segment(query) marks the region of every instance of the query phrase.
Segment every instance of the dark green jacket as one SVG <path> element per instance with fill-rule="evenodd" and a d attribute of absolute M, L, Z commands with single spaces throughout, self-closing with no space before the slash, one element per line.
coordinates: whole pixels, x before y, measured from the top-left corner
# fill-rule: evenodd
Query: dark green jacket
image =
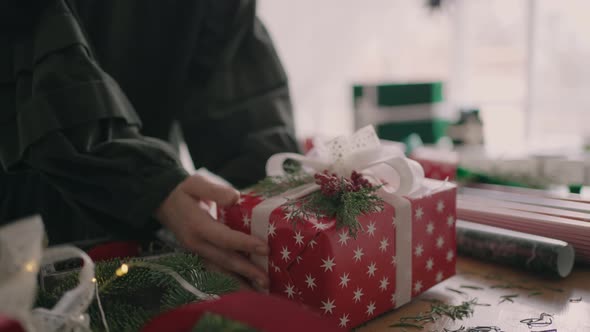
<path fill-rule="evenodd" d="M 52 243 L 95 237 L 101 233 L 144 234 L 158 226 L 151 216 L 170 191 L 187 176 L 167 140 L 173 120 L 179 122 L 196 167 L 203 166 L 225 178 L 238 187 L 247 186 L 263 177 L 265 160 L 273 153 L 296 150 L 287 79 L 267 32 L 256 18 L 254 1 L 220 0 L 179 1 L 141 0 L 28 0 L 32 7 L 24 11 L 31 23 L 17 19 L 3 26 L 0 44 L 0 220 L 5 222 L 29 213 L 42 212 Z"/>

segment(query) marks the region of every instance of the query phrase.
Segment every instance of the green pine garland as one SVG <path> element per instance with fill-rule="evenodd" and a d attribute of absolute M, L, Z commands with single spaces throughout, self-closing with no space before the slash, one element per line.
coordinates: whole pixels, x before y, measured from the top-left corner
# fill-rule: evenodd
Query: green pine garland
<path fill-rule="evenodd" d="M 238 290 L 239 286 L 237 280 L 222 274 L 206 271 L 202 262 L 198 256 L 183 253 L 163 256 L 154 259 L 134 258 L 126 260 L 117 259 L 96 263 L 95 273 L 98 285 L 100 298 L 107 322 L 111 331 L 137 331 L 150 319 L 160 313 L 187 303 L 198 301 L 196 297 L 181 287 L 174 278 L 164 272 L 168 269 L 177 273 L 194 287 L 208 294 L 222 294 Z M 61 297 L 68 290 L 76 286 L 78 282 L 78 271 L 65 274 L 53 282 L 53 286 L 39 292 L 37 300 L 37 306 L 51 308 Z M 91 319 L 91 327 L 93 331 L 104 331 L 96 298 L 89 308 L 88 313 Z M 117 277 L 116 272 L 124 262 L 129 268 L 127 273 Z"/>
<path fill-rule="evenodd" d="M 236 321 L 225 318 L 222 316 L 210 313 L 205 313 L 201 318 L 197 324 L 192 330 L 192 332 L 209 332 L 213 331 L 234 332 L 259 332 L 259 330 L 255 329 L 244 324 Z"/>

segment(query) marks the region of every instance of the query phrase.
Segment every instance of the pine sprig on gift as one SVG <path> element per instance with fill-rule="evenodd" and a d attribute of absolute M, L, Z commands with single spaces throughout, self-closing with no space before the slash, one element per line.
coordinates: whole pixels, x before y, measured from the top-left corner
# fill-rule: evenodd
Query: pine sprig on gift
<path fill-rule="evenodd" d="M 363 229 L 357 218 L 361 215 L 373 213 L 381 211 L 383 207 L 383 200 L 375 194 L 379 188 L 371 185 L 360 173 L 353 172 L 350 178 L 340 177 L 325 170 L 323 173 L 318 173 L 314 176 L 316 184 L 320 185 L 320 190 L 302 198 L 291 200 L 285 204 L 283 208 L 287 211 L 287 219 L 295 223 L 313 218 L 318 219 L 325 217 L 332 217 L 336 218 L 337 228 L 348 228 L 350 235 L 356 237 L 357 233 Z"/>
<path fill-rule="evenodd" d="M 264 197 L 270 197 L 278 195 L 296 187 L 313 182 L 313 176 L 299 169 L 288 172 L 283 176 L 269 176 L 257 183 L 252 189 L 253 192 Z"/>

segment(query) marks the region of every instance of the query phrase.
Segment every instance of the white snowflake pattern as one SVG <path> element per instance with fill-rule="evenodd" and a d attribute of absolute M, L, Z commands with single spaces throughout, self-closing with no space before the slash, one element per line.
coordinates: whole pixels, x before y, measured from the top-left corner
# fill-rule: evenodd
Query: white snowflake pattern
<path fill-rule="evenodd" d="M 296 258 L 296 262 L 299 263 L 301 262 L 303 258 L 301 256 L 297 256 Z"/>
<path fill-rule="evenodd" d="M 289 208 L 285 208 L 283 211 L 286 213 L 285 216 L 285 220 L 290 222 L 291 221 L 296 218 L 297 218 L 297 212 L 293 209 Z"/>
<path fill-rule="evenodd" d="M 237 202 L 237 205 L 240 205 L 244 203 L 245 202 L 245 198 L 242 196 L 240 196 Z"/>
<path fill-rule="evenodd" d="M 415 218 L 418 220 L 422 218 L 424 214 L 424 212 L 422 208 L 423 207 L 420 207 L 416 209 L 415 214 Z"/>
<path fill-rule="evenodd" d="M 339 242 L 341 246 L 345 246 L 347 245 L 347 241 L 350 240 L 349 234 L 348 230 L 343 230 L 340 234 L 339 232 L 339 237 L 338 244 Z"/>
<path fill-rule="evenodd" d="M 295 290 L 295 286 L 290 284 L 287 284 L 284 292 L 288 295 L 288 298 L 294 298 Z"/>
<path fill-rule="evenodd" d="M 370 302 L 368 306 L 367 307 L 367 312 L 366 310 L 367 315 L 373 315 L 376 308 L 375 303 L 376 302 Z"/>
<path fill-rule="evenodd" d="M 300 246 L 304 244 L 303 240 L 304 238 L 300 231 L 297 231 L 294 236 L 294 240 L 295 240 L 297 245 L 301 245 Z"/>
<path fill-rule="evenodd" d="M 429 235 L 432 235 L 434 231 L 434 224 L 431 222 L 430 222 L 427 224 L 426 231 Z"/>
<path fill-rule="evenodd" d="M 414 287 L 414 291 L 415 293 L 419 293 L 422 289 L 423 285 L 422 286 L 422 281 L 419 280 L 415 282 Z"/>
<path fill-rule="evenodd" d="M 315 278 L 313 278 L 311 274 L 308 274 L 307 273 L 305 282 L 307 283 L 307 287 L 312 289 L 312 290 L 317 286 L 315 282 Z"/>
<path fill-rule="evenodd" d="M 327 272 L 328 270 L 333 271 L 333 267 L 337 264 L 334 263 L 334 257 L 331 258 L 329 255 L 327 259 L 322 259 L 323 263 L 320 267 L 324 268 L 324 272 Z"/>
<path fill-rule="evenodd" d="M 380 242 L 380 249 L 383 253 L 384 252 L 386 251 L 388 246 L 389 246 L 388 238 L 384 237 Z"/>
<path fill-rule="evenodd" d="M 280 272 L 280 267 L 279 267 L 276 265 L 271 261 L 269 261 L 269 266 L 273 268 L 275 272 Z"/>
<path fill-rule="evenodd" d="M 283 260 L 288 261 L 291 253 L 286 246 L 283 246 L 281 253 L 282 257 Z"/>
<path fill-rule="evenodd" d="M 427 271 L 431 271 L 434 265 L 434 262 L 432 258 L 429 258 L 426 263 L 426 269 Z"/>
<path fill-rule="evenodd" d="M 354 292 L 354 296 L 353 298 L 355 302 L 360 302 L 361 298 L 364 294 L 362 290 L 362 288 L 357 288 Z"/>
<path fill-rule="evenodd" d="M 333 313 L 333 309 L 336 308 L 335 304 L 335 300 L 331 300 L 328 297 L 326 301 L 322 301 L 322 305 L 321 309 L 324 310 L 324 314 L 327 314 L 328 312 L 331 314 Z"/>
<path fill-rule="evenodd" d="M 445 206 L 443 201 L 441 200 L 440 199 L 437 203 L 437 207 L 436 208 L 437 212 L 442 213 L 444 209 Z"/>
<path fill-rule="evenodd" d="M 447 223 L 448 227 L 452 227 L 454 223 L 454 221 L 455 221 L 453 216 L 451 215 L 450 214 L 447 218 Z"/>
<path fill-rule="evenodd" d="M 395 215 L 392 219 L 392 224 L 394 228 L 396 227 L 397 223 L 397 222 Z"/>
<path fill-rule="evenodd" d="M 357 262 L 361 260 L 361 259 L 364 254 L 363 249 L 359 247 L 358 246 L 356 250 L 354 250 L 354 257 L 353 257 L 356 263 Z"/>
<path fill-rule="evenodd" d="M 436 247 L 440 249 L 443 247 L 445 241 L 444 240 L 443 236 L 440 236 L 437 238 Z"/>
<path fill-rule="evenodd" d="M 443 278 L 443 274 L 442 271 L 439 271 L 436 276 L 436 282 L 441 282 Z"/>
<path fill-rule="evenodd" d="M 242 222 L 243 220 L 244 227 L 248 227 L 250 226 L 250 222 L 251 220 L 249 216 L 247 215 L 243 215 Z"/>
<path fill-rule="evenodd" d="M 374 236 L 374 232 L 376 231 L 375 222 L 373 221 L 371 221 L 367 227 L 367 232 L 370 236 Z"/>
<path fill-rule="evenodd" d="M 314 240 L 316 239 L 312 239 L 309 243 L 309 245 L 313 250 L 317 244 L 318 243 Z"/>
<path fill-rule="evenodd" d="M 392 256 L 392 260 L 391 261 L 392 265 L 396 266 L 397 264 L 397 258 L 394 254 L 394 256 Z"/>
<path fill-rule="evenodd" d="M 330 226 L 329 224 L 320 222 L 318 220 L 318 222 L 313 225 L 315 226 L 313 226 L 316 230 L 321 231 L 328 229 Z"/>
<path fill-rule="evenodd" d="M 350 320 L 348 314 L 343 314 L 342 318 L 341 316 L 340 318 L 340 322 L 339 327 L 343 327 L 345 328 Z"/>
<path fill-rule="evenodd" d="M 424 251 L 423 246 L 422 244 L 418 244 L 415 248 L 414 252 L 415 256 L 420 257 L 422 256 L 423 252 Z"/>
<path fill-rule="evenodd" d="M 377 269 L 376 264 L 377 263 L 373 262 L 368 266 L 368 269 L 367 274 L 372 277 L 374 277 Z"/>
<path fill-rule="evenodd" d="M 349 275 L 349 273 L 344 273 L 341 277 L 340 275 L 340 280 L 341 280 L 339 285 L 343 288 L 347 287 L 350 280 Z"/>
<path fill-rule="evenodd" d="M 454 257 L 454 253 L 453 250 L 449 250 L 447 253 L 446 258 L 446 260 L 450 262 L 451 261 L 452 261 Z"/>
<path fill-rule="evenodd" d="M 395 306 L 396 300 L 396 293 L 394 293 L 396 292 L 392 293 L 390 300 L 393 306 L 394 304 Z"/>
<path fill-rule="evenodd" d="M 270 224 L 269 222 L 268 232 L 268 236 L 272 238 L 273 237 L 276 235 L 276 229 L 275 224 L 271 222 Z"/>
<path fill-rule="evenodd" d="M 387 277 L 384 277 L 384 278 L 380 280 L 380 285 L 379 287 L 381 291 L 386 291 L 389 284 L 389 281 Z"/>

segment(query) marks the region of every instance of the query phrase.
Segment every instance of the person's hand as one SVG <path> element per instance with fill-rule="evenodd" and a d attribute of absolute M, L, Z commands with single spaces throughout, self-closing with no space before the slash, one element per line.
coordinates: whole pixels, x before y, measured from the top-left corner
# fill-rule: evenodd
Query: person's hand
<path fill-rule="evenodd" d="M 200 175 L 193 175 L 178 185 L 170 194 L 157 210 L 156 217 L 160 222 L 172 231 L 181 245 L 214 263 L 230 271 L 235 272 L 253 281 L 259 288 L 268 288 L 268 278 L 265 272 L 246 258 L 244 254 L 251 253 L 259 255 L 267 255 L 269 251 L 268 246 L 262 240 L 238 231 L 233 230 L 221 223 L 214 220 L 208 212 L 209 208 L 207 201 L 213 201 L 222 206 L 229 206 L 235 203 L 239 197 L 239 192 L 231 187 L 216 183 Z"/>

